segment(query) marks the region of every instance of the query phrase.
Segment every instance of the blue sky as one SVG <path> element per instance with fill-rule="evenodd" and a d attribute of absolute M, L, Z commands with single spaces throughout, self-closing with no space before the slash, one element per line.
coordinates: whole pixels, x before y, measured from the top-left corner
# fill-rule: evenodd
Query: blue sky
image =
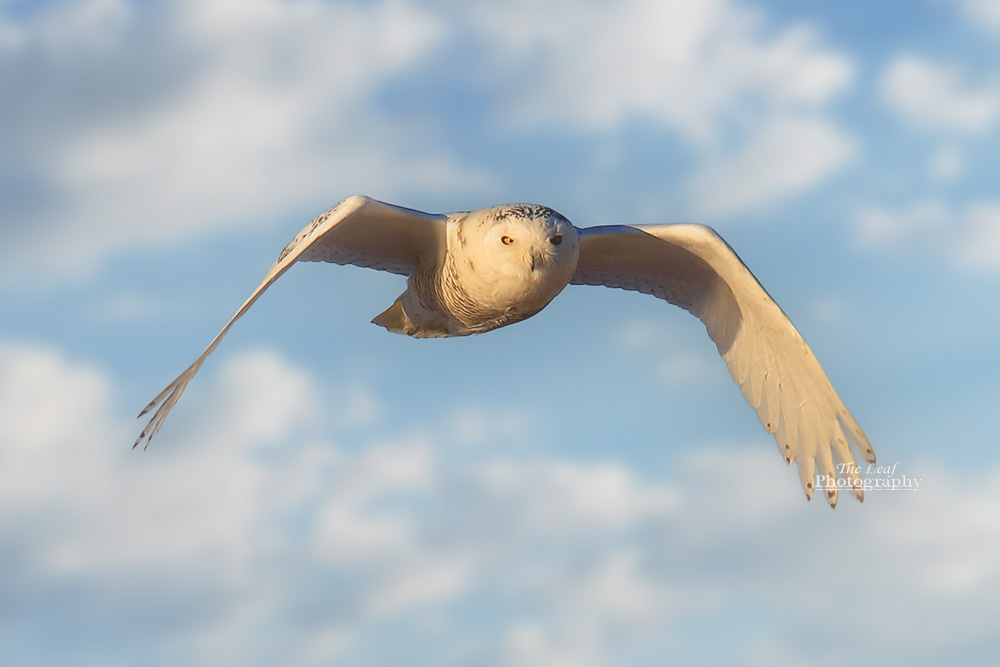
<path fill-rule="evenodd" d="M 854 664 L 994 664 L 1000 593 L 1000 460 L 995 424 L 1000 249 L 1000 4 L 984 0 L 809 3 L 750 1 L 424 2 L 1 0 L 0 25 L 0 656 L 9 664 L 469 665 Z M 570 287 L 537 317 L 488 335 L 450 340 L 409 340 L 368 324 L 404 289 L 399 277 L 348 267 L 300 265 L 281 278 L 228 335 L 145 453 L 129 449 L 141 425 L 133 415 L 205 347 L 289 239 L 316 214 L 352 193 L 438 213 L 522 200 L 550 205 L 579 225 L 704 221 L 722 233 L 794 321 L 894 476 L 921 479 L 921 492 L 869 492 L 865 504 L 808 502 L 694 317 L 649 297 L 600 288 Z"/>

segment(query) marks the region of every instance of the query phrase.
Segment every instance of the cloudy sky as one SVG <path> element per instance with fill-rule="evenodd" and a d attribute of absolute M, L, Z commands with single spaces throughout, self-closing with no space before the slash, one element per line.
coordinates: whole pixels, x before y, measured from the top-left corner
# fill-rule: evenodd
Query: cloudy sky
<path fill-rule="evenodd" d="M 995 421 L 1000 392 L 1000 3 L 984 0 L 801 3 L 788 0 L 321 1 L 317 0 L 0 0 L 0 657 L 17 665 L 608 665 L 995 664 L 1000 610 L 1000 450 Z M 699 221 L 712 225 L 731 243 L 801 330 L 895 479 L 920 479 L 920 492 L 870 492 L 862 506 L 845 496 L 836 510 L 806 499 L 695 318 L 650 297 L 594 287 L 571 287 L 536 318 L 482 337 L 413 341 L 368 324 L 404 289 L 400 278 L 363 269 L 303 264 L 284 275 L 237 326 L 195 380 L 148 452 L 129 449 L 140 427 L 133 415 L 198 354 L 258 281 L 281 247 L 316 214 L 352 193 L 438 213 L 522 200 L 552 205 L 578 225 Z"/>

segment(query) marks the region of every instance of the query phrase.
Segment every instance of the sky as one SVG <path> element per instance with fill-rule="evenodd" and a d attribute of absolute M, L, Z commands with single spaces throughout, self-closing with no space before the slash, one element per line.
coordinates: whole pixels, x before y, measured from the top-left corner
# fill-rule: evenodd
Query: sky
<path fill-rule="evenodd" d="M 1000 4 L 986 0 L 794 2 L 787 0 L 322 1 L 318 0 L 0 0 L 0 660 L 17 665 L 371 665 L 486 666 L 995 664 L 1000 607 L 1000 450 L 995 423 L 1000 331 Z M 722 233 L 795 323 L 871 441 L 882 467 L 867 478 L 919 482 L 919 490 L 870 491 L 862 505 L 845 495 L 835 510 L 805 497 L 696 318 L 652 297 L 597 287 L 570 287 L 539 315 L 486 335 L 444 340 L 410 340 L 369 324 L 405 287 L 399 276 L 351 267 L 299 264 L 272 286 L 209 359 L 147 451 L 132 450 L 139 410 L 196 357 L 251 291 L 284 244 L 325 208 L 354 193 L 434 213 L 524 201 L 552 206 L 578 225 L 701 222 Z"/>

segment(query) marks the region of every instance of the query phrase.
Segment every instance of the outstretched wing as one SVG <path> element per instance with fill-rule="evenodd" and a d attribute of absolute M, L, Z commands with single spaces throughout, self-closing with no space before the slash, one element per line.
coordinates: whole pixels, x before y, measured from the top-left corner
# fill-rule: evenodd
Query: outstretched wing
<path fill-rule="evenodd" d="M 786 462 L 796 461 L 807 499 L 813 496 L 817 467 L 822 480 L 834 480 L 821 485 L 831 506 L 836 506 L 838 472 L 859 500 L 864 498 L 851 446 L 869 463 L 876 459 L 867 438 L 843 404 L 814 355 L 790 321 L 732 249 L 711 229 L 702 225 L 598 226 L 581 230 L 581 254 L 572 284 L 604 285 L 651 294 L 688 310 L 702 321 L 748 401 L 767 430 L 774 435 Z"/>
<path fill-rule="evenodd" d="M 322 261 L 355 265 L 409 275 L 421 261 L 436 261 L 445 249 L 446 216 L 429 214 L 387 204 L 362 196 L 353 196 L 344 200 L 312 221 L 284 248 L 259 285 L 198 358 L 170 384 L 140 413 L 139 417 L 159 406 L 133 446 L 145 439 L 147 447 L 187 385 L 235 322 L 245 313 L 268 287 L 297 261 Z"/>

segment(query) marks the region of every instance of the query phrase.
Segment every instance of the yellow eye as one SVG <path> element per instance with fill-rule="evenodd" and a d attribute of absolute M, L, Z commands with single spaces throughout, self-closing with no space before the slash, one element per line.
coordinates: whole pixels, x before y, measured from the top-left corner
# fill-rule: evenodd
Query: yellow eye
<path fill-rule="evenodd" d="M 514 239 L 508 236 L 505 235 L 501 237 L 501 239 L 502 243 L 506 245 L 510 245 L 514 243 Z"/>

